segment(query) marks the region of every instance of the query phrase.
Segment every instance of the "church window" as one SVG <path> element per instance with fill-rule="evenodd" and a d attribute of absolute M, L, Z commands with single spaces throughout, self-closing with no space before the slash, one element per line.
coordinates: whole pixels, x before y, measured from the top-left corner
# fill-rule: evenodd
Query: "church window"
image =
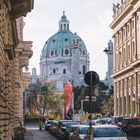
<path fill-rule="evenodd" d="M 61 25 L 61 31 L 62 29 L 62 23 Z"/>
<path fill-rule="evenodd" d="M 55 39 L 53 39 L 53 44 L 55 41 Z"/>
<path fill-rule="evenodd" d="M 83 65 L 83 74 L 84 76 L 86 72 L 85 69 L 85 65 Z"/>
<path fill-rule="evenodd" d="M 61 56 L 63 56 L 63 49 L 61 52 Z"/>
<path fill-rule="evenodd" d="M 73 39 L 73 44 L 75 44 L 75 39 Z"/>
<path fill-rule="evenodd" d="M 64 30 L 66 30 L 66 24 L 64 24 Z"/>
<path fill-rule="evenodd" d="M 72 57 L 72 50 L 70 50 L 70 54 Z"/>
<path fill-rule="evenodd" d="M 52 57 L 54 55 L 54 51 L 52 49 L 51 54 Z"/>
<path fill-rule="evenodd" d="M 66 74 L 66 69 L 63 69 L 63 74 Z"/>
<path fill-rule="evenodd" d="M 69 39 L 65 38 L 65 42 L 69 41 L 67 40 Z"/>
<path fill-rule="evenodd" d="M 54 68 L 53 71 L 54 75 L 56 72 L 56 70 Z"/>
<path fill-rule="evenodd" d="M 85 50 L 83 50 L 83 55 L 85 55 Z"/>
<path fill-rule="evenodd" d="M 78 45 L 79 41 L 77 38 L 77 43 Z"/>
<path fill-rule="evenodd" d="M 65 51 L 66 56 L 67 55 L 69 54 L 69 50 L 67 48 Z"/>
<path fill-rule="evenodd" d="M 57 51 L 55 49 L 55 56 L 57 56 Z"/>

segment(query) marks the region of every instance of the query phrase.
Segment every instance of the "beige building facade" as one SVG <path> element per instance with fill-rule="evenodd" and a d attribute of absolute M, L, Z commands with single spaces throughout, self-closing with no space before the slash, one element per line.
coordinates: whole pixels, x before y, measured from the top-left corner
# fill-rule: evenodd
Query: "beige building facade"
<path fill-rule="evenodd" d="M 114 46 L 114 69 L 113 73 L 114 85 L 114 115 L 125 116 L 140 116 L 140 1 L 138 0 L 125 0 L 121 1 L 120 5 L 114 5 L 113 10 L 114 11 L 113 20 L 110 26 L 113 30 Z"/>
<path fill-rule="evenodd" d="M 0 140 L 11 140 L 13 136 L 13 129 L 21 124 L 19 122 L 23 123 L 23 92 L 26 80 L 25 75 L 23 71 L 24 68 L 28 66 L 29 62 L 29 58 L 31 57 L 33 53 L 31 49 L 32 45 L 32 41 L 23 41 L 23 29 L 24 25 L 23 16 L 26 16 L 28 12 L 30 12 L 33 8 L 33 0 L 20 0 L 22 1 L 14 0 L 0 0 Z"/>

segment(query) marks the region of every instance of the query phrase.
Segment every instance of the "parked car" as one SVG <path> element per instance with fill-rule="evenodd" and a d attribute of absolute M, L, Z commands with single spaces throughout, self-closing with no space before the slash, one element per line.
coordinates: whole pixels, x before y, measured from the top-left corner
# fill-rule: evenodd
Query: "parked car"
<path fill-rule="evenodd" d="M 45 130 L 49 131 L 48 130 L 51 125 L 52 125 L 53 121 L 54 120 L 47 120 L 45 123 Z"/>
<path fill-rule="evenodd" d="M 93 136 L 94 140 L 128 140 L 125 133 L 123 132 L 121 128 L 115 125 L 94 125 L 92 126 L 93 130 Z M 73 135 L 70 140 L 88 140 L 90 139 L 89 130 L 89 126 L 86 125 L 86 126 L 79 125 L 79 126 Z"/>
<path fill-rule="evenodd" d="M 100 118 L 92 120 L 94 123 L 91 123 L 96 125 L 99 124 L 111 124 L 112 120 L 112 118 Z"/>
<path fill-rule="evenodd" d="M 58 121 L 57 120 L 53 120 L 53 121 L 49 128 L 48 127 L 48 132 L 55 136 L 59 135 L 58 134 Z"/>
<path fill-rule="evenodd" d="M 58 138 L 60 140 L 67 140 L 69 135 L 69 130 L 68 130 L 70 126 L 76 124 L 81 123 L 79 121 L 65 120 L 61 120 L 59 121 L 59 125 Z"/>
<path fill-rule="evenodd" d="M 112 119 L 112 124 L 114 124 L 120 126 L 122 125 L 122 123 L 124 116 L 113 116 Z"/>
<path fill-rule="evenodd" d="M 126 132 L 128 136 L 140 136 L 140 117 L 126 117 L 124 118 L 123 119 L 121 128 L 125 131 L 123 132 Z"/>

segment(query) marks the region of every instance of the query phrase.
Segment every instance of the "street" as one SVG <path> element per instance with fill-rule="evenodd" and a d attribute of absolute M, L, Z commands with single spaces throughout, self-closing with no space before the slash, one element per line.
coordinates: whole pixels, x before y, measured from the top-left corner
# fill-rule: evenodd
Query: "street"
<path fill-rule="evenodd" d="M 48 132 L 44 130 L 40 131 L 39 128 L 40 127 L 36 124 L 27 124 L 26 126 L 25 124 L 26 130 L 25 140 L 57 140 L 57 138 L 56 138 L 48 133 Z M 140 137 L 129 137 L 128 140 L 140 140 Z"/>

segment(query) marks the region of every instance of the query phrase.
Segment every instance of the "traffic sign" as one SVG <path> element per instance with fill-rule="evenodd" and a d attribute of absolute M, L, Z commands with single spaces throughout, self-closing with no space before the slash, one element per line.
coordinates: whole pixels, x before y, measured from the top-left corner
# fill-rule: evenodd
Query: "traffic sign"
<path fill-rule="evenodd" d="M 95 85 L 99 82 L 99 75 L 94 71 L 90 71 L 86 73 L 84 77 L 85 83 L 90 86 L 90 85 L 94 86 Z"/>

